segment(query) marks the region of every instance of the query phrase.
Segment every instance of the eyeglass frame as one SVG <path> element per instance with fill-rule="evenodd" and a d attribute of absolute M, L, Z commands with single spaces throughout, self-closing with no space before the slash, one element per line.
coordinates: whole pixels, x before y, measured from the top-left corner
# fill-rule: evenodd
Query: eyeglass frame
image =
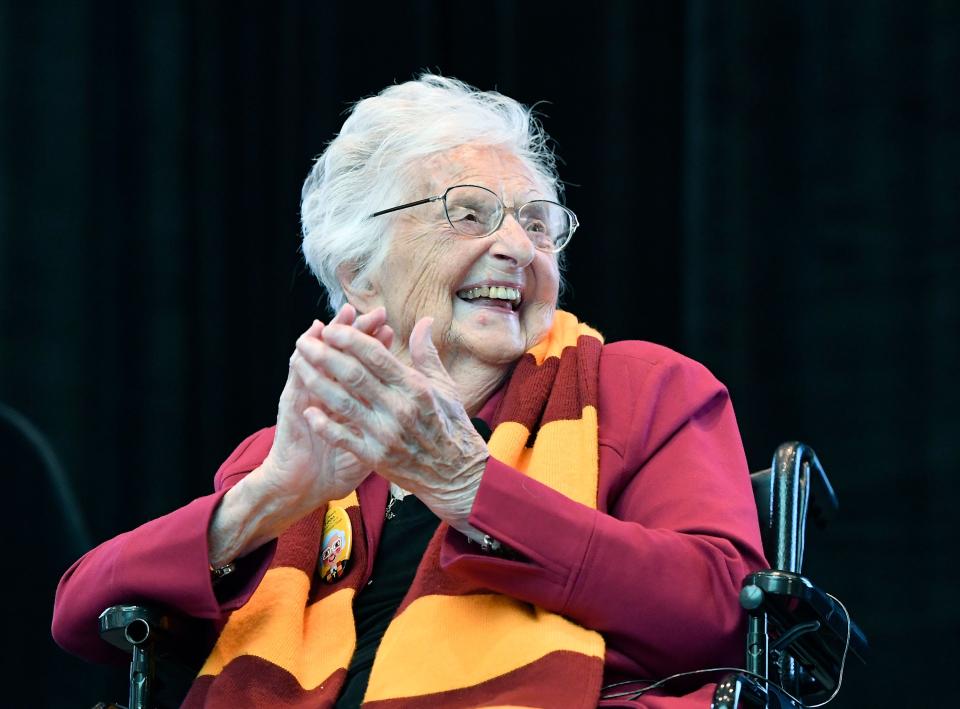
<path fill-rule="evenodd" d="M 561 247 L 553 249 L 545 249 L 534 244 L 535 248 L 546 253 L 560 253 L 571 241 L 574 233 L 579 226 L 579 221 L 576 214 L 567 207 L 552 200 L 542 199 L 530 200 L 514 207 L 507 207 L 498 194 L 488 188 L 479 185 L 467 184 L 459 184 L 447 188 L 442 194 L 429 197 L 375 212 L 369 216 L 371 218 L 420 205 L 442 201 L 445 218 L 452 229 L 457 233 L 470 238 L 484 238 L 493 234 L 501 227 L 508 213 L 512 213 L 519 225 L 519 211 L 530 204 L 537 202 L 546 202 L 562 209 L 570 219 L 569 235 Z M 501 217 L 495 227 L 486 233 L 477 235 L 465 234 L 455 227 L 449 216 L 446 199 L 449 192 L 461 187 L 472 187 L 486 191 L 494 197 L 500 206 Z"/>

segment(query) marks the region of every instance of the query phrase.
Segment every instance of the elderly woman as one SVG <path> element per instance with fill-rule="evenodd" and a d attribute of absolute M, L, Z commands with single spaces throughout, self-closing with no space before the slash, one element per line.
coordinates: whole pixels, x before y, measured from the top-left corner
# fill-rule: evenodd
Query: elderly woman
<path fill-rule="evenodd" d="M 682 671 L 741 662 L 742 627 L 737 595 L 742 576 L 764 565 L 745 459 L 730 401 L 724 387 L 699 364 L 645 341 L 603 345 L 598 333 L 557 308 L 562 253 L 577 228 L 576 216 L 559 202 L 560 187 L 544 134 L 529 110 L 499 93 L 480 92 L 452 79 L 426 75 L 358 103 L 305 182 L 302 204 L 304 256 L 328 292 L 335 318 L 312 324 L 297 340 L 275 425 L 246 439 L 217 472 L 214 493 L 99 546 L 68 569 L 58 590 L 53 631 L 63 648 L 93 659 L 107 659 L 111 650 L 96 637 L 96 616 L 110 604 L 150 599 L 211 623 L 216 640 L 184 704 L 189 707 L 285 706 L 456 707 L 509 705 L 533 707 L 707 707 L 711 693 L 705 676 L 658 688 L 635 700 L 602 700 L 605 685 L 624 680 L 654 680 Z"/>

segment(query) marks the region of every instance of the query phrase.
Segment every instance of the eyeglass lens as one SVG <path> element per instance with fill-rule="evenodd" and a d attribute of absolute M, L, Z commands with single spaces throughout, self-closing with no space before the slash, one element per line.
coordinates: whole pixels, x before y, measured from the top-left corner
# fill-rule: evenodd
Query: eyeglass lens
<path fill-rule="evenodd" d="M 483 188 L 474 186 L 457 186 L 447 191 L 445 200 L 448 220 L 456 231 L 465 235 L 481 237 L 492 233 L 501 223 L 503 205 L 494 193 Z M 518 221 L 536 247 L 548 250 L 560 249 L 570 237 L 571 221 L 568 212 L 559 205 L 545 200 L 537 200 L 524 204 L 517 213 Z"/>

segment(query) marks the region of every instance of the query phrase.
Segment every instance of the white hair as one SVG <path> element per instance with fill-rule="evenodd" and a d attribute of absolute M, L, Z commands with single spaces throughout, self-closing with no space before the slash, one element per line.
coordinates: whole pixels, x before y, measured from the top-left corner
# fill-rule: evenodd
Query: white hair
<path fill-rule="evenodd" d="M 304 184 L 301 197 L 302 249 L 307 264 L 327 291 L 329 306 L 335 312 L 347 301 L 336 272 L 343 263 L 352 266 L 352 283 L 360 286 L 380 262 L 386 250 L 389 218 L 369 218 L 374 212 L 429 195 L 410 195 L 416 181 L 408 168 L 419 159 L 469 143 L 504 147 L 520 158 L 558 200 L 562 189 L 556 171 L 556 159 L 548 143 L 548 138 L 533 110 L 495 91 L 480 91 L 456 79 L 425 73 L 415 80 L 389 87 L 355 104 L 338 134 L 316 160 Z"/>

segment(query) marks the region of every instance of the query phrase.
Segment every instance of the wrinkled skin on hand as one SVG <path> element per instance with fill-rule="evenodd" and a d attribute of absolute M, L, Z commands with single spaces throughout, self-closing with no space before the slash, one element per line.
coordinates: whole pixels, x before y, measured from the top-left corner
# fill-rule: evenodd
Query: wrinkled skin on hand
<path fill-rule="evenodd" d="M 488 455 L 486 443 L 475 430 L 459 397 L 457 386 L 445 370 L 431 338 L 432 317 L 419 319 L 410 336 L 409 351 L 413 366 L 405 365 L 385 346 L 383 340 L 342 323 L 332 323 L 318 333 L 310 331 L 298 340 L 293 368 L 313 403 L 302 411 L 312 433 L 330 447 L 344 452 L 351 464 L 343 468 L 352 471 L 357 462 L 415 494 L 441 518 L 462 529 L 477 492 Z"/>
<path fill-rule="evenodd" d="M 290 509 L 308 512 L 331 500 L 342 498 L 354 490 L 373 469 L 347 449 L 333 445 L 317 431 L 303 412 L 321 403 L 301 377 L 297 363 L 301 358 L 298 347 L 291 358 L 289 374 L 279 402 L 277 424 L 273 445 L 263 465 L 266 474 L 263 479 L 274 499 L 286 502 Z M 335 326 L 350 329 L 369 337 L 383 347 L 389 347 L 393 340 L 393 332 L 386 322 L 385 312 L 381 307 L 358 317 L 352 306 L 346 305 L 327 326 L 316 320 L 299 340 L 319 338 L 327 327 Z"/>

